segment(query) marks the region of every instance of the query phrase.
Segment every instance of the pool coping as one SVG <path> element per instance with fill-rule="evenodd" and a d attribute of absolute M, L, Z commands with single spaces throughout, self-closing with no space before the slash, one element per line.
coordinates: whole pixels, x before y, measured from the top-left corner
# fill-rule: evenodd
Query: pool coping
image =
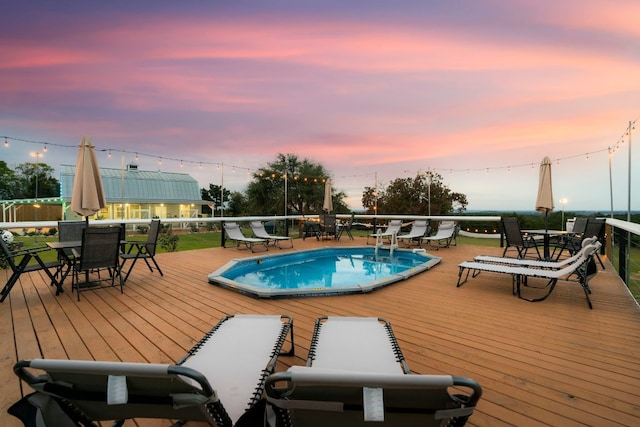
<path fill-rule="evenodd" d="M 241 283 L 225 278 L 222 274 L 239 263 L 244 263 L 248 261 L 289 255 L 293 252 L 277 254 L 265 254 L 243 258 L 234 258 L 207 276 L 210 284 L 229 289 L 256 298 L 289 298 L 312 297 L 368 293 L 389 285 L 409 278 L 430 269 L 441 262 L 442 258 L 427 252 L 423 249 L 412 249 L 398 248 L 393 251 L 413 253 L 429 257 L 428 261 L 399 273 L 394 274 L 381 279 L 354 286 L 332 288 L 328 290 L 324 288 L 290 289 L 267 289 L 248 284 Z M 294 253 L 310 252 L 318 252 L 330 250 L 343 250 L 364 249 L 371 250 L 372 246 L 343 246 L 338 248 L 326 246 L 323 247 L 296 251 Z M 380 248 L 379 250 L 388 251 L 388 248 Z"/>

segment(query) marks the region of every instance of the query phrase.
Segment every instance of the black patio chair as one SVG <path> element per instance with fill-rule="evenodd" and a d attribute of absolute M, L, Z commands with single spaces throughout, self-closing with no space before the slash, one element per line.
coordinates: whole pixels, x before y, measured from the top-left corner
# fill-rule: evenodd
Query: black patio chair
<path fill-rule="evenodd" d="M 160 220 L 152 220 L 149 229 L 146 241 L 136 241 L 134 240 L 121 242 L 121 245 L 128 246 L 128 250 L 122 250 L 120 257 L 122 260 L 120 267 L 122 270 L 127 260 L 132 260 L 131 264 L 124 278 L 124 283 L 127 280 L 134 266 L 139 259 L 142 259 L 147 265 L 150 271 L 153 272 L 153 268 L 149 262 L 150 259 L 162 277 L 163 273 L 155 259 L 158 237 L 160 229 Z"/>
<path fill-rule="evenodd" d="M 78 299 L 80 301 L 80 293 L 84 291 L 116 286 L 116 278 L 118 278 L 121 293 L 123 293 L 123 282 L 119 260 L 120 250 L 120 227 L 88 227 L 83 230 L 82 243 L 80 252 L 73 248 L 74 254 L 72 289 L 76 290 Z M 102 279 L 99 274 L 106 269 L 109 277 Z M 84 277 L 84 282 L 80 282 L 81 272 Z M 111 283 L 106 285 L 101 285 L 104 280 Z"/>
<path fill-rule="evenodd" d="M 535 249 L 538 259 L 542 259 L 538 246 L 538 242 L 531 236 L 526 236 L 522 233 L 518 219 L 515 217 L 505 217 L 501 219 L 502 227 L 505 237 L 505 247 L 502 256 L 505 257 L 510 247 L 516 249 L 517 253 L 517 258 L 522 259 L 526 257 L 528 250 L 532 248 Z"/>
<path fill-rule="evenodd" d="M 0 256 L 2 256 L 12 271 L 11 275 L 0 293 L 0 302 L 3 302 L 9 294 L 11 290 L 17 282 L 21 274 L 42 270 L 48 275 L 51 280 L 51 284 L 56 286 L 56 296 L 63 291 L 61 283 L 49 269 L 60 267 L 59 261 L 48 262 L 44 262 L 40 256 L 40 253 L 51 250 L 49 247 L 41 247 L 15 250 L 11 251 L 4 241 L 0 237 L 0 245 L 2 252 Z M 35 260 L 35 264 L 29 262 Z"/>
<path fill-rule="evenodd" d="M 58 238 L 59 242 L 69 242 L 76 241 L 81 242 L 84 228 L 88 226 L 87 222 L 82 220 L 74 220 L 72 221 L 58 221 Z M 72 269 L 72 265 L 74 261 L 74 256 L 71 248 L 66 248 L 58 251 L 58 258 L 60 262 L 60 266 L 56 273 L 62 283 Z"/>
<path fill-rule="evenodd" d="M 582 234 L 577 234 L 568 238 L 565 248 L 569 251 L 571 255 L 577 253 L 582 247 L 582 243 L 585 238 L 596 237 L 604 248 L 605 226 L 605 219 L 599 218 L 587 218 Z M 598 251 L 594 254 L 603 270 L 606 269 L 600 257 Z"/>
<path fill-rule="evenodd" d="M 337 219 L 335 214 L 326 214 L 321 216 L 321 230 L 323 235 L 327 238 L 332 237 L 337 239 L 338 232 Z"/>
<path fill-rule="evenodd" d="M 348 235 L 351 240 L 355 240 L 351 232 L 351 229 L 353 225 L 354 219 L 354 215 L 352 214 L 350 219 L 349 220 L 346 224 L 340 224 L 338 228 L 338 231 L 336 236 L 336 240 L 339 240 L 345 232 Z"/>

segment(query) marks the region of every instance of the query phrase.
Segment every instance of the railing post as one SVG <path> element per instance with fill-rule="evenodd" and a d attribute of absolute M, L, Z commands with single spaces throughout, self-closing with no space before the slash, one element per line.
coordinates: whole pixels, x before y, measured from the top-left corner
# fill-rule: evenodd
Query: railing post
<path fill-rule="evenodd" d="M 224 226 L 225 221 L 221 221 L 221 247 L 224 248 L 226 247 L 225 243 L 226 243 L 225 233 Z"/>
<path fill-rule="evenodd" d="M 628 256 L 627 252 L 628 242 L 628 232 L 625 231 L 619 228 L 615 228 L 616 232 L 619 250 L 618 269 L 619 275 L 628 287 L 629 282 L 628 279 L 627 262 Z"/>

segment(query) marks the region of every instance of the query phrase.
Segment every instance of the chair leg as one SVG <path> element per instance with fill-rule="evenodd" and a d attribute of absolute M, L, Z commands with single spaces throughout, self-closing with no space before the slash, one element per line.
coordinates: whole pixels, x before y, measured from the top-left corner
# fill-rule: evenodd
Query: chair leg
<path fill-rule="evenodd" d="M 156 266 L 156 270 L 158 270 L 158 274 L 159 272 L 161 276 L 165 276 L 164 275 L 160 269 L 160 267 L 158 264 L 158 263 L 154 257 L 150 257 L 153 262 L 153 266 L 154 264 Z M 152 271 L 154 270 L 151 270 L 151 265 L 150 267 L 149 262 L 145 257 L 145 261 L 147 261 L 147 265 L 149 265 L 149 269 Z"/>

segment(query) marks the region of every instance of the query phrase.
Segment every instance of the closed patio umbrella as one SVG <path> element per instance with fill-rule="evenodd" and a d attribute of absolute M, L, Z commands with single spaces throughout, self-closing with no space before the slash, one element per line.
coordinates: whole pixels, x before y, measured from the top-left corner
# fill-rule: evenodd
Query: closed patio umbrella
<path fill-rule="evenodd" d="M 548 230 L 548 214 L 553 211 L 554 206 L 552 186 L 551 163 L 549 157 L 544 157 L 540 165 L 538 193 L 535 206 L 536 211 L 545 214 L 545 230 Z"/>
<path fill-rule="evenodd" d="M 80 215 L 85 216 L 88 223 L 88 216 L 93 215 L 106 206 L 106 199 L 103 187 L 94 146 L 90 137 L 84 136 L 80 144 L 77 158 L 71 202 L 71 210 Z"/>
<path fill-rule="evenodd" d="M 325 183 L 325 193 L 324 197 L 323 210 L 327 211 L 327 213 L 329 213 L 333 210 L 332 193 L 332 186 L 331 179 L 327 179 Z"/>

